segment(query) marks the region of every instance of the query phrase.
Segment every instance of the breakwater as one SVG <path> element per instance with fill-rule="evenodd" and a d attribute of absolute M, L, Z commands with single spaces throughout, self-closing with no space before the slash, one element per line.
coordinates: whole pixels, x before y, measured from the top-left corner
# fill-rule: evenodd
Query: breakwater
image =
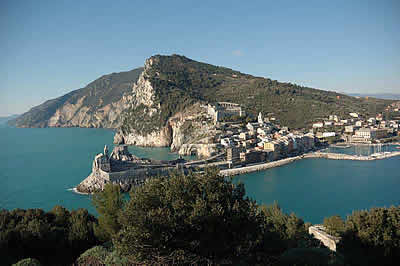
<path fill-rule="evenodd" d="M 367 156 L 350 155 L 348 154 L 333 153 L 315 152 L 306 154 L 302 157 L 305 158 L 322 158 L 338 160 L 348 160 L 367 161 L 376 160 L 388 158 L 396 156 L 400 156 L 400 151 L 394 151 L 396 152 L 391 152 L 375 154 Z"/>
<path fill-rule="evenodd" d="M 400 156 L 400 151 L 385 153 L 367 156 L 361 156 L 344 154 L 336 153 L 314 152 L 305 154 L 299 156 L 287 158 L 281 160 L 265 163 L 248 166 L 229 169 L 220 170 L 220 174 L 224 176 L 231 176 L 243 174 L 260 171 L 272 168 L 281 166 L 301 159 L 310 158 L 321 158 L 337 160 L 346 160 L 369 161 L 383 159 L 392 157 L 396 156 Z"/>
<path fill-rule="evenodd" d="M 236 168 L 222 170 L 221 169 L 220 174 L 224 176 L 232 176 L 237 175 L 254 172 L 260 171 L 284 165 L 303 158 L 303 156 L 298 156 L 294 157 L 287 158 L 280 160 L 266 163 L 253 165 L 244 167 L 240 167 Z"/>

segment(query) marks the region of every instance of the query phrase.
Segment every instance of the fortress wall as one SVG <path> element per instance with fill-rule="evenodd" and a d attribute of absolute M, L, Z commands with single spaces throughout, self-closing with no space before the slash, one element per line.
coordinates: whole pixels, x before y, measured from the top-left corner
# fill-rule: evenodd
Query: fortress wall
<path fill-rule="evenodd" d="M 156 168 L 154 169 L 150 168 L 130 169 L 126 171 L 120 172 L 114 172 L 108 173 L 110 182 L 122 182 L 136 180 L 144 180 L 150 177 L 153 177 L 159 175 L 164 176 L 162 175 L 167 175 L 170 171 L 174 169 L 175 168 L 170 167 L 167 167 L 163 168 Z"/>

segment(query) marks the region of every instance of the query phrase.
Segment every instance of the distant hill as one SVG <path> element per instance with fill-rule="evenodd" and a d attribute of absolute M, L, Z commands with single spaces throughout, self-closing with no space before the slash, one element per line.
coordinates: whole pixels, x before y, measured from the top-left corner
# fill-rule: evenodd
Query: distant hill
<path fill-rule="evenodd" d="M 170 117 L 197 102 L 205 102 L 228 101 L 241 104 L 249 114 L 256 116 L 260 111 L 275 117 L 279 119 L 281 124 L 294 128 L 299 128 L 308 125 L 317 119 L 325 117 L 331 114 L 335 114 L 346 117 L 350 111 L 371 115 L 381 112 L 394 101 L 372 98 L 358 98 L 334 92 L 305 87 L 290 83 L 283 83 L 267 78 L 251 76 L 231 69 L 195 61 L 184 56 L 176 55 L 169 56 L 155 55 L 146 60 L 145 68 L 140 68 L 127 72 L 115 73 L 101 77 L 85 87 L 44 103 L 32 109 L 10 123 L 20 127 L 74 126 L 87 127 L 122 127 L 127 131 L 133 131 L 140 126 L 147 133 L 161 129 L 167 122 Z"/>
<path fill-rule="evenodd" d="M 380 93 L 382 94 L 376 93 L 378 94 L 370 94 L 356 93 L 352 93 L 347 95 L 358 97 L 370 97 L 382 99 L 396 100 L 400 100 L 400 94 Z"/>
<path fill-rule="evenodd" d="M 16 118 L 20 115 L 17 114 L 12 115 L 3 117 L 0 117 L 0 125 L 6 124 L 8 121 Z"/>
<path fill-rule="evenodd" d="M 115 105 L 122 98 L 124 94 L 130 92 L 133 85 L 137 80 L 144 68 L 138 68 L 130 71 L 105 75 L 87 85 L 86 87 L 76 90 L 57 98 L 49 100 L 44 103 L 33 108 L 15 119 L 9 121 L 9 125 L 14 125 L 18 127 L 108 127 L 110 128 L 119 126 L 120 119 L 118 111 L 121 107 Z"/>

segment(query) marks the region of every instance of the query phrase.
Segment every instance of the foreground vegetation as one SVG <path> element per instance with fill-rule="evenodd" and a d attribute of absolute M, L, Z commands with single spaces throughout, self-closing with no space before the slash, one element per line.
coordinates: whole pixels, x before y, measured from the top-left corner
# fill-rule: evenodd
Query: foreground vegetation
<path fill-rule="evenodd" d="M 51 211 L 45 212 L 40 209 L 31 209 L 27 210 L 17 209 L 11 211 L 3 210 L 0 211 L 0 249 L 1 265 L 8 265 L 24 258 L 35 258 L 45 265 L 71 265 L 80 254 L 89 248 L 101 243 L 94 234 L 94 229 L 98 220 L 84 209 L 79 209 L 71 212 L 60 206 L 55 206 Z"/>
<path fill-rule="evenodd" d="M 36 258 L 44 265 L 92 265 L 201 264 L 214 265 L 226 264 L 235 265 L 374 265 L 394 265 L 399 258 L 400 228 L 400 207 L 380 208 L 365 211 L 355 212 L 344 221 L 336 216 L 325 219 L 324 223 L 330 233 L 335 234 L 343 238 L 336 253 L 330 251 L 306 232 L 310 224 L 306 224 L 294 214 L 284 214 L 277 204 L 268 206 L 260 206 L 253 200 L 246 197 L 243 184 L 236 185 L 230 180 L 220 177 L 216 170 L 209 170 L 204 173 L 194 173 L 186 175 L 172 172 L 169 178 L 153 178 L 146 184 L 131 191 L 129 200 L 125 200 L 117 186 L 107 185 L 104 191 L 94 195 L 93 200 L 99 215 L 97 219 L 82 209 L 70 212 L 58 206 L 48 213 L 38 210 L 17 210 L 0 212 L 0 256 L 8 259 L 6 264 L 14 263 L 24 258 Z M 25 260 L 18 265 L 27 265 Z"/>

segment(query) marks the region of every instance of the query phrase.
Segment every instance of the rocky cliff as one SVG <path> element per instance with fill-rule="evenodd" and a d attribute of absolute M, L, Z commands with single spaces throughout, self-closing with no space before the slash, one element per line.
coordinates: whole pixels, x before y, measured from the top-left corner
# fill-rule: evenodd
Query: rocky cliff
<path fill-rule="evenodd" d="M 121 129 L 115 134 L 114 143 L 119 144 L 125 144 L 145 146 L 170 146 L 172 152 L 177 152 L 181 155 L 196 155 L 199 157 L 207 157 L 217 153 L 218 147 L 214 144 L 213 144 L 216 131 L 215 125 L 207 115 L 206 108 L 200 103 L 196 103 L 189 106 L 184 110 L 177 113 L 168 119 L 165 125 L 160 127 L 149 133 L 143 134 L 135 130 L 132 130 L 126 133 Z M 157 111 L 153 113 L 157 116 Z"/>
<path fill-rule="evenodd" d="M 127 72 L 123 72 L 106 75 L 92 82 L 85 87 L 71 92 L 58 98 L 46 101 L 45 103 L 35 107 L 13 120 L 9 121 L 9 124 L 18 127 L 93 127 L 116 128 L 122 124 L 122 112 L 128 108 L 129 97 L 132 87 L 136 82 L 144 68 L 138 68 Z"/>

